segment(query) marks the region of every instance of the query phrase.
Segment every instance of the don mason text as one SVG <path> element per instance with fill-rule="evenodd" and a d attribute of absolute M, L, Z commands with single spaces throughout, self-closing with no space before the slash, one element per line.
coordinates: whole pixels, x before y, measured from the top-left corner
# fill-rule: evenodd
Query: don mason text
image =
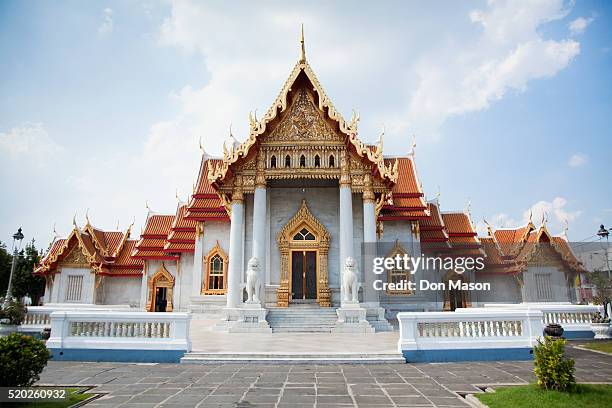
<path fill-rule="evenodd" d="M 433 282 L 423 279 L 418 281 L 418 290 L 425 291 L 461 290 L 480 291 L 489 291 L 491 287 L 490 282 L 464 282 L 460 280 L 449 280 L 445 282 Z M 374 289 L 380 291 L 393 291 L 412 292 L 417 290 L 417 283 L 409 280 L 402 280 L 398 282 L 385 282 L 382 280 L 374 280 L 373 285 Z"/>

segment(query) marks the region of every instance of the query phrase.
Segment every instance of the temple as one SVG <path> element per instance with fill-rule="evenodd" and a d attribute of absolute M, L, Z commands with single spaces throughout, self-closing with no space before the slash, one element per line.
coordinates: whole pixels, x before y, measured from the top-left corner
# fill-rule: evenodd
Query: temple
<path fill-rule="evenodd" d="M 75 223 L 69 237 L 55 240 L 34 272 L 46 278 L 45 303 L 60 303 L 108 305 L 125 304 L 152 312 L 184 311 L 221 317 L 221 328 L 237 331 L 280 327 L 299 330 L 299 322 L 291 325 L 279 317 L 285 310 L 314 310 L 326 317 L 326 311 L 337 309 L 338 320 L 329 324 L 329 330 L 344 330 L 340 323 L 358 319 L 360 330 L 390 330 L 395 316 L 399 311 L 432 311 L 471 307 L 494 302 L 577 302 L 579 275 L 584 272 L 563 235 L 553 236 L 547 231 L 545 219 L 538 228 L 531 222 L 516 229 L 488 229 L 487 237 L 478 237 L 469 211 L 442 212 L 439 199 L 427 200 L 418 179 L 414 151 L 398 156 L 383 154 L 383 135 L 373 145 L 362 142 L 358 136 L 359 116 L 355 113 L 348 121 L 337 111 L 309 65 L 302 43 L 302 53 L 275 101 L 261 118 L 249 115 L 249 132 L 242 143 L 233 139 L 223 146 L 223 157 L 211 157 L 203 151 L 194 191 L 186 202 L 179 202 L 173 214 L 159 214 L 149 210 L 143 231 L 138 239 L 130 239 L 131 227 L 123 231 L 103 231 L 92 226 L 88 218 L 84 228 Z M 385 278 L 389 282 L 427 279 L 431 282 L 491 282 L 491 292 L 471 292 L 448 288 L 438 291 L 404 290 L 373 291 L 372 274 L 364 272 L 366 246 L 387 247 L 386 255 L 407 254 L 411 255 L 480 256 L 485 259 L 485 269 L 461 271 L 419 270 L 413 275 L 403 270 L 391 270 Z M 349 258 L 355 259 L 356 281 L 351 279 Z"/>

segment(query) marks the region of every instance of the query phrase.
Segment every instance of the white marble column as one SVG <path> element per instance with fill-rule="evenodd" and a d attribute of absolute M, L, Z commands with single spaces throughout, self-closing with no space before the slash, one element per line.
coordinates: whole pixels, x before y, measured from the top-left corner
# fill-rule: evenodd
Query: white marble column
<path fill-rule="evenodd" d="M 147 261 L 145 261 L 145 265 L 143 270 L 143 274 L 141 282 L 140 301 L 140 308 L 146 311 L 147 311 L 147 306 L 148 284 L 148 278 L 149 280 L 148 272 Z"/>
<path fill-rule="evenodd" d="M 267 193 L 265 177 L 264 175 L 265 161 L 263 154 L 259 155 L 257 165 L 257 171 L 255 183 L 253 218 L 252 256 L 258 258 L 259 264 L 259 283 L 260 287 L 261 303 L 265 304 L 265 297 L 264 288 L 266 264 L 266 243 L 267 199 L 266 197 Z"/>
<path fill-rule="evenodd" d="M 374 306 L 378 306 L 379 295 L 378 291 L 374 290 L 373 284 L 375 276 L 371 270 L 373 259 L 376 255 L 376 243 L 377 239 L 376 228 L 375 197 L 372 186 L 372 179 L 370 174 L 366 174 L 364 178 L 363 205 L 364 256 L 362 268 L 364 275 L 364 283 L 363 290 L 364 302 Z"/>
<path fill-rule="evenodd" d="M 227 308 L 237 308 L 242 302 L 241 280 L 243 261 L 243 235 L 244 213 L 244 207 L 242 185 L 242 180 L 237 176 L 232 196 L 231 213 L 230 238 L 228 279 L 227 298 Z"/>
<path fill-rule="evenodd" d="M 352 195 L 349 162 L 347 152 L 343 152 L 341 159 L 341 169 L 340 186 L 339 190 L 340 196 L 339 211 L 340 209 L 339 226 L 340 232 L 339 241 L 340 263 L 341 297 L 344 292 L 342 274 L 344 269 L 344 265 L 347 257 L 354 257 L 353 228 Z"/>
<path fill-rule="evenodd" d="M 372 189 L 372 184 L 371 177 L 368 173 L 365 177 L 363 197 L 363 219 L 364 241 L 366 243 L 374 243 L 377 241 L 376 228 L 375 199 L 374 193 Z"/>
<path fill-rule="evenodd" d="M 197 222 L 196 227 L 196 237 L 195 242 L 193 276 L 191 296 L 196 297 L 201 295 L 202 284 L 203 278 L 203 238 L 202 231 L 203 233 L 204 224 L 200 222 Z"/>

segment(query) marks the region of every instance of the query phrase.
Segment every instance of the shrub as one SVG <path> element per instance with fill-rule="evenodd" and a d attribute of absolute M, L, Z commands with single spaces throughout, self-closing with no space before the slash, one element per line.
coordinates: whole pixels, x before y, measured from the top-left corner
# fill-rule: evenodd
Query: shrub
<path fill-rule="evenodd" d="M 6 337 L 0 338 L 0 374 L 0 387 L 21 387 L 30 386 L 39 380 L 39 375 L 47 364 L 50 354 L 43 341 L 18 333 L 13 333 Z"/>
<path fill-rule="evenodd" d="M 537 378 L 537 382 L 540 387 L 547 390 L 568 391 L 575 385 L 574 368 L 574 359 L 565 358 L 564 353 L 564 349 L 566 341 L 562 339 L 554 339 L 544 335 L 544 341 L 538 340 L 538 345 L 534 346 L 535 362 L 535 367 L 534 371 Z"/>
<path fill-rule="evenodd" d="M 0 320 L 7 320 L 6 324 L 15 325 L 20 325 L 25 318 L 27 312 L 25 307 L 20 302 L 12 301 L 6 308 L 0 309 Z"/>

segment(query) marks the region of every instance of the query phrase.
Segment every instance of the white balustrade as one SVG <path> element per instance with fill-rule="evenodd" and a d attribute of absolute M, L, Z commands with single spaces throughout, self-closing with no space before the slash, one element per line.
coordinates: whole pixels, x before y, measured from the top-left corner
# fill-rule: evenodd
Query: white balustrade
<path fill-rule="evenodd" d="M 190 313 L 166 313 L 144 312 L 110 311 L 94 311 L 58 311 L 50 313 L 51 329 L 51 334 L 46 347 L 59 349 L 72 348 L 104 349 L 173 350 L 183 350 L 188 351 L 192 348 L 189 336 Z"/>
<path fill-rule="evenodd" d="M 522 303 L 520 304 L 485 304 L 484 308 L 489 310 L 493 309 L 504 310 L 512 309 L 541 310 L 543 313 L 542 323 L 544 327 L 549 324 L 554 323 L 560 324 L 564 328 L 565 332 L 586 332 L 591 330 L 591 321 L 596 312 L 604 313 L 602 306 L 594 305 L 577 305 L 569 303 Z M 458 309 L 455 311 L 461 313 L 475 309 L 464 308 Z"/>
<path fill-rule="evenodd" d="M 398 313 L 397 317 L 400 325 L 400 336 L 398 347 L 400 351 L 429 350 L 470 349 L 495 348 L 531 348 L 542 334 L 542 312 L 538 310 L 517 309 L 513 310 L 492 310 L 480 309 L 466 309 L 459 313 L 451 312 L 422 312 Z"/>
<path fill-rule="evenodd" d="M 122 311 L 139 310 L 137 309 L 130 309 L 130 305 L 106 305 L 78 304 L 55 303 L 42 306 L 28 306 L 25 318 L 18 330 L 26 332 L 39 332 L 46 328 L 51 328 L 50 314 L 55 311 L 100 310 L 109 311 L 118 310 Z"/>

